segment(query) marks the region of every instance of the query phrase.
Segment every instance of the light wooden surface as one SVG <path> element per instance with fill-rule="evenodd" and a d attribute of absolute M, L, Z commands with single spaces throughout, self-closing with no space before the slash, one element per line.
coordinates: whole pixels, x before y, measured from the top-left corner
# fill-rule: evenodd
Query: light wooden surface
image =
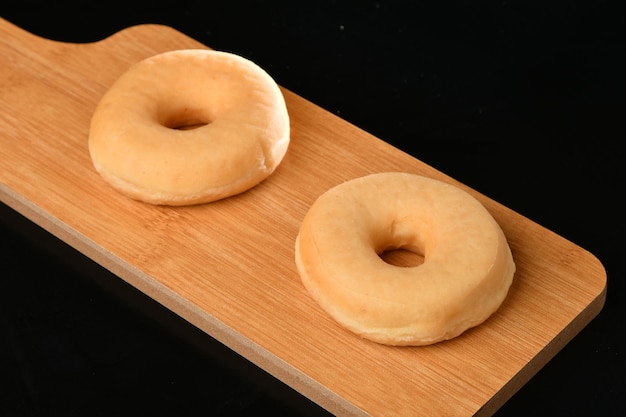
<path fill-rule="evenodd" d="M 69 44 L 40 39 L 0 19 L 0 200 L 57 236 L 259 366 L 334 413 L 349 415 L 491 415 L 599 312 L 605 301 L 606 275 L 601 263 L 590 253 L 524 217 L 470 189 L 421 162 L 288 91 L 284 91 L 292 123 L 292 144 L 281 166 L 268 180 L 242 195 L 207 205 L 177 208 L 156 207 L 129 200 L 111 189 L 94 171 L 86 148 L 90 117 L 102 93 L 131 64 L 156 52 L 205 46 L 170 28 L 154 25 L 132 27 L 93 44 Z M 477 196 L 500 223 L 509 240 L 518 269 L 510 294 L 501 309 L 486 323 L 449 342 L 418 348 L 392 348 L 365 341 L 341 329 L 315 304 L 301 284 L 294 263 L 294 241 L 301 219 L 316 197 L 339 182 L 369 173 L 394 170 L 412 172 L 452 182 Z"/>

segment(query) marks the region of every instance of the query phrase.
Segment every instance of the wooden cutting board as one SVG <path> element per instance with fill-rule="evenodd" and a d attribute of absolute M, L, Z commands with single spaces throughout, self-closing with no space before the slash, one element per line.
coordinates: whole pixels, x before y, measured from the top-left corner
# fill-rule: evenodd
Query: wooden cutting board
<path fill-rule="evenodd" d="M 157 207 L 133 201 L 112 190 L 93 169 L 86 146 L 91 114 L 103 93 L 130 64 L 165 50 L 206 47 L 167 26 L 151 25 L 131 27 L 97 43 L 73 44 L 44 40 L 0 19 L 0 200 L 270 373 L 337 415 L 491 415 L 601 310 L 606 295 L 606 274 L 600 262 L 589 252 L 296 95 L 284 89 L 292 124 L 292 144 L 281 166 L 268 180 L 242 195 L 207 205 L 177 208 Z M 518 268 L 510 294 L 499 311 L 482 325 L 453 340 L 427 347 L 395 348 L 367 342 L 342 329 L 319 308 L 301 284 L 294 262 L 294 241 L 302 218 L 317 196 L 342 181 L 378 171 L 406 171 L 449 181 L 469 191 L 484 203 L 502 227 L 509 240 Z"/>

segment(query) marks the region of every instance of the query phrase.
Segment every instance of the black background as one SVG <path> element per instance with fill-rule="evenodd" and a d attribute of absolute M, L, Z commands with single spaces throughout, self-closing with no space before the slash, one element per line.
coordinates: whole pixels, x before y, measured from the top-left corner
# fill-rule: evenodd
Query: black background
<path fill-rule="evenodd" d="M 625 90 L 623 61 L 626 19 L 613 1 L 584 1 L 520 2 L 510 1 L 439 2 L 401 1 L 157 1 L 130 2 L 118 0 L 91 4 L 55 1 L 4 1 L 0 7 L 0 16 L 36 34 L 70 43 L 95 41 L 133 24 L 158 23 L 169 25 L 209 46 L 247 56 L 265 68 L 278 83 L 589 250 L 602 261 L 608 272 L 608 299 L 602 312 L 498 412 L 497 416 L 553 416 L 624 415 L 625 344 L 622 329 L 624 285 L 623 242 L 626 227 L 621 195 L 624 189 Z M 0 224 L 0 415 L 244 415 L 265 411 L 284 414 L 323 414 L 322 410 L 219 345 L 3 206 Z"/>

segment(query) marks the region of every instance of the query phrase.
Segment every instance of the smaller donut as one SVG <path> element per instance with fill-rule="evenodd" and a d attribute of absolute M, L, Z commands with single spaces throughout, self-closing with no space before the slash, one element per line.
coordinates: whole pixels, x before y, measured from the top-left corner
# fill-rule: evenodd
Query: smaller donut
<path fill-rule="evenodd" d="M 185 205 L 205 203 L 232 196 L 252 188 L 273 173 L 285 156 L 290 140 L 290 125 L 286 104 L 280 88 L 266 72 L 253 62 L 235 54 L 213 50 L 191 49 L 167 52 L 153 56 L 135 64 L 119 77 L 101 99 L 91 119 L 89 139 L 89 152 L 96 171 L 117 190 L 131 198 L 149 203 L 163 205 Z"/>
<path fill-rule="evenodd" d="M 515 270 L 512 254 L 503 231 L 483 205 L 468 193 L 450 184 L 415 174 L 390 172 L 373 174 L 348 181 L 328 190 L 315 201 L 303 219 L 295 244 L 295 261 L 303 284 L 320 306 L 342 326 L 366 339 L 386 345 L 427 345 L 456 337 L 468 329 L 482 323 L 499 308 L 507 295 Z M 400 248 L 425 256 L 422 264 L 408 267 L 394 266 L 384 261 L 380 256 L 383 252 Z"/>

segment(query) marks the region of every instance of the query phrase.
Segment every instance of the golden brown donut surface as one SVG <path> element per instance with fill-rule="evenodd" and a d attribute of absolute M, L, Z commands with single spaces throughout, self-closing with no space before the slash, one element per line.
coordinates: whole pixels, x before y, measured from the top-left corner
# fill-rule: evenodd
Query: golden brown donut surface
<path fill-rule="evenodd" d="M 501 228 L 481 203 L 469 194 L 455 186 L 422 176 L 405 173 L 378 173 L 348 181 L 329 190 L 317 199 L 306 214 L 296 240 L 296 262 L 303 284 L 323 309 L 342 326 L 366 339 L 389 345 L 426 345 L 456 337 L 466 330 L 483 322 L 497 310 L 506 297 L 513 278 L 515 267 L 510 249 Z M 424 255 L 424 262 L 418 266 L 404 267 L 388 264 L 379 255 L 398 247 Z"/>
<path fill-rule="evenodd" d="M 179 205 L 205 203 L 234 195 L 247 190 L 267 178 L 281 162 L 288 148 L 290 131 L 289 119 L 284 98 L 277 84 L 263 69 L 241 56 L 221 51 L 195 49 L 173 51 L 153 56 L 134 65 L 119 78 L 103 96 L 92 117 L 89 140 L 89 151 L 96 170 L 117 190 L 132 198 L 154 204 Z"/>

